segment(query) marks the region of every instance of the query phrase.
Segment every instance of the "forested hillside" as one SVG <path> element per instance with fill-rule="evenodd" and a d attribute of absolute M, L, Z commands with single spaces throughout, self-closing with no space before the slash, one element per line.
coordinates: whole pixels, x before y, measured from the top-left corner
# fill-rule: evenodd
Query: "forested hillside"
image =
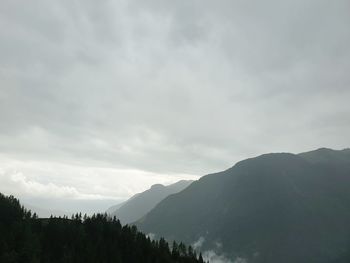
<path fill-rule="evenodd" d="M 174 243 L 171 250 L 166 240 L 153 241 L 142 233 L 137 231 L 136 227 L 122 226 L 116 218 L 110 218 L 105 215 L 99 214 L 88 217 L 76 214 L 72 219 L 65 218 L 58 218 L 38 219 L 36 215 L 23 208 L 17 199 L 12 196 L 7 197 L 0 193 L 0 263 L 7 263 L 13 262 L 34 263 L 41 262 L 45 263 L 72 262 L 92 263 L 96 262 L 135 263 L 143 262 L 156 263 L 176 262 L 181 263 L 199 263 L 203 262 L 201 255 L 197 256 L 195 251 L 191 247 L 187 247 L 182 243 Z"/>

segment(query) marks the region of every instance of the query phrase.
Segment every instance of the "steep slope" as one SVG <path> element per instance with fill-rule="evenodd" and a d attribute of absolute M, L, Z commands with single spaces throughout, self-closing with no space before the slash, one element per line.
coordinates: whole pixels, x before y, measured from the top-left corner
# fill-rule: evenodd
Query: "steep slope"
<path fill-rule="evenodd" d="M 146 233 L 152 232 L 170 239 L 183 240 L 190 244 L 201 238 L 203 241 L 202 250 L 215 249 L 225 252 L 232 258 L 242 257 L 252 262 L 329 262 L 343 256 L 350 247 L 350 168 L 349 164 L 350 156 L 348 150 L 338 151 L 327 149 L 320 149 L 315 151 L 298 155 L 286 153 L 267 154 L 240 162 L 228 170 L 219 173 L 208 175 L 193 183 L 182 192 L 170 196 L 161 202 L 149 213 L 136 224 Z"/>
<path fill-rule="evenodd" d="M 177 193 L 181 191 L 191 184 L 193 181 L 180 180 L 179 182 L 166 186 L 159 184 L 154 185 L 149 189 L 141 193 L 136 194 L 128 200 L 124 202 L 121 206 L 112 212 L 108 213 L 112 216 L 116 216 L 120 220 L 122 224 L 127 224 L 132 223 L 139 219 L 149 212 L 152 209 L 161 201 L 168 196 L 172 194 Z M 111 209 L 106 210 L 111 212 Z"/>
<path fill-rule="evenodd" d="M 118 209 L 126 203 L 124 202 L 126 201 L 122 202 L 118 204 L 114 205 L 110 207 L 106 210 L 106 213 L 109 215 L 113 213 Z"/>

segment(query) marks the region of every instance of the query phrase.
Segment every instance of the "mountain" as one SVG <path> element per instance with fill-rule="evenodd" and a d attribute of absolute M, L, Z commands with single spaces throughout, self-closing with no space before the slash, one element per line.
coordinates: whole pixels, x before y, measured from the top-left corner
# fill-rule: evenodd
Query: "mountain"
<path fill-rule="evenodd" d="M 37 214 L 39 218 L 47 218 L 51 216 L 61 217 L 65 216 L 69 216 L 73 213 L 71 213 L 64 211 L 53 209 L 47 209 L 36 206 L 26 203 L 23 204 L 23 205 L 26 209 L 32 211 L 30 212 L 35 213 Z"/>
<path fill-rule="evenodd" d="M 122 224 L 127 224 L 132 223 L 136 221 L 148 213 L 152 209 L 161 201 L 168 196 L 172 194 L 177 193 L 181 191 L 190 185 L 194 181 L 186 180 L 182 180 L 173 184 L 166 186 L 159 184 L 154 185 L 149 189 L 141 193 L 135 195 L 123 203 L 122 203 L 120 207 L 117 206 L 115 210 L 112 210 L 115 206 L 107 210 L 107 213 L 118 218 Z"/>
<path fill-rule="evenodd" d="M 121 263 L 137 263 L 141 262 L 150 263 L 158 262 L 171 263 L 204 263 L 202 256 L 197 256 L 193 249 L 186 246 L 182 243 L 173 245 L 171 251 L 167 242 L 163 239 L 152 241 L 143 234 L 137 231 L 136 227 L 122 226 L 119 221 L 110 218 L 106 215 L 99 214 L 89 217 L 76 214 L 72 219 L 51 217 L 44 219 L 39 219 L 21 206 L 18 200 L 12 196 L 5 196 L 0 193 L 0 262 L 4 263 L 17 262 L 31 262 L 94 263 L 106 263 L 110 262 Z"/>
<path fill-rule="evenodd" d="M 348 258 L 350 247 L 350 153 L 349 149 L 338 151 L 324 148 L 300 154 L 280 153 L 267 154 L 239 162 L 231 168 L 221 172 L 204 176 L 181 192 L 167 197 L 136 224 L 142 231 L 169 239 L 182 240 L 189 244 L 194 244 L 203 251 L 210 250 L 222 253 L 233 260 L 238 258 L 250 263 L 273 262 L 297 263 L 309 262 L 343 262 L 336 259 Z"/>
<path fill-rule="evenodd" d="M 106 213 L 109 215 L 113 213 L 118 209 L 125 204 L 126 201 L 122 202 L 118 204 L 114 205 L 110 207 L 106 210 Z"/>

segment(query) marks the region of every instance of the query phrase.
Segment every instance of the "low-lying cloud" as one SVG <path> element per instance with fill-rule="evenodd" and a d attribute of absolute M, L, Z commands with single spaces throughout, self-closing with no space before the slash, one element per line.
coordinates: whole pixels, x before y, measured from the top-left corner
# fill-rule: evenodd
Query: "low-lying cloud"
<path fill-rule="evenodd" d="M 45 184 L 39 183 L 35 181 L 29 180 L 20 172 L 16 172 L 12 174 L 9 174 L 4 172 L 0 172 L 0 181 L 5 192 L 11 192 L 17 195 L 27 195 L 29 194 L 35 197 L 38 196 L 50 196 L 54 198 L 90 198 L 88 197 L 96 198 L 96 196 L 89 195 L 85 195 L 78 192 L 76 188 L 67 186 L 58 186 L 52 183 Z"/>
<path fill-rule="evenodd" d="M 198 252 L 201 252 L 204 260 L 207 261 L 211 263 L 248 263 L 247 259 L 246 259 L 242 257 L 236 257 L 236 258 L 232 260 L 227 257 L 222 251 L 222 243 L 218 241 L 214 242 L 215 246 L 211 249 L 207 250 L 203 250 L 202 248 L 206 240 L 203 236 L 200 236 L 196 241 L 192 243 L 192 247 Z"/>
<path fill-rule="evenodd" d="M 2 161 L 0 165 L 0 191 L 5 194 L 11 194 L 21 199 L 25 203 L 43 208 L 66 210 L 77 212 L 81 211 L 96 212 L 103 212 L 110 206 L 125 200 L 136 193 L 144 191 L 153 184 L 158 183 L 169 184 L 174 182 L 178 179 L 178 175 L 174 176 L 170 175 L 166 176 L 143 171 L 120 169 L 107 168 L 81 165 L 75 164 L 66 164 L 51 162 L 41 162 L 19 161 L 6 158 L 0 159 Z M 188 175 L 180 175 L 184 179 L 195 179 L 195 177 Z M 131 177 L 136 181 L 130 180 Z"/>
<path fill-rule="evenodd" d="M 200 250 L 205 241 L 205 238 L 203 237 L 199 237 L 199 239 L 192 244 L 192 247 L 196 250 Z"/>

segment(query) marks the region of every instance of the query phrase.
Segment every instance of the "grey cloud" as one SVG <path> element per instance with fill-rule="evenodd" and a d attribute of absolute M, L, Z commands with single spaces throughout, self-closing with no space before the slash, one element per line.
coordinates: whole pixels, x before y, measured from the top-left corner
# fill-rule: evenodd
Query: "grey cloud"
<path fill-rule="evenodd" d="M 346 135 L 350 132 L 348 100 L 350 96 L 348 71 L 350 58 L 349 1 L 254 1 L 136 1 L 79 1 L 47 2 L 38 0 L 28 4 L 2 0 L 0 24 L 0 148 L 2 153 L 20 158 L 71 160 L 158 172 L 203 174 L 225 168 L 242 158 L 270 151 L 302 151 L 322 146 L 341 148 L 350 146 Z"/>

